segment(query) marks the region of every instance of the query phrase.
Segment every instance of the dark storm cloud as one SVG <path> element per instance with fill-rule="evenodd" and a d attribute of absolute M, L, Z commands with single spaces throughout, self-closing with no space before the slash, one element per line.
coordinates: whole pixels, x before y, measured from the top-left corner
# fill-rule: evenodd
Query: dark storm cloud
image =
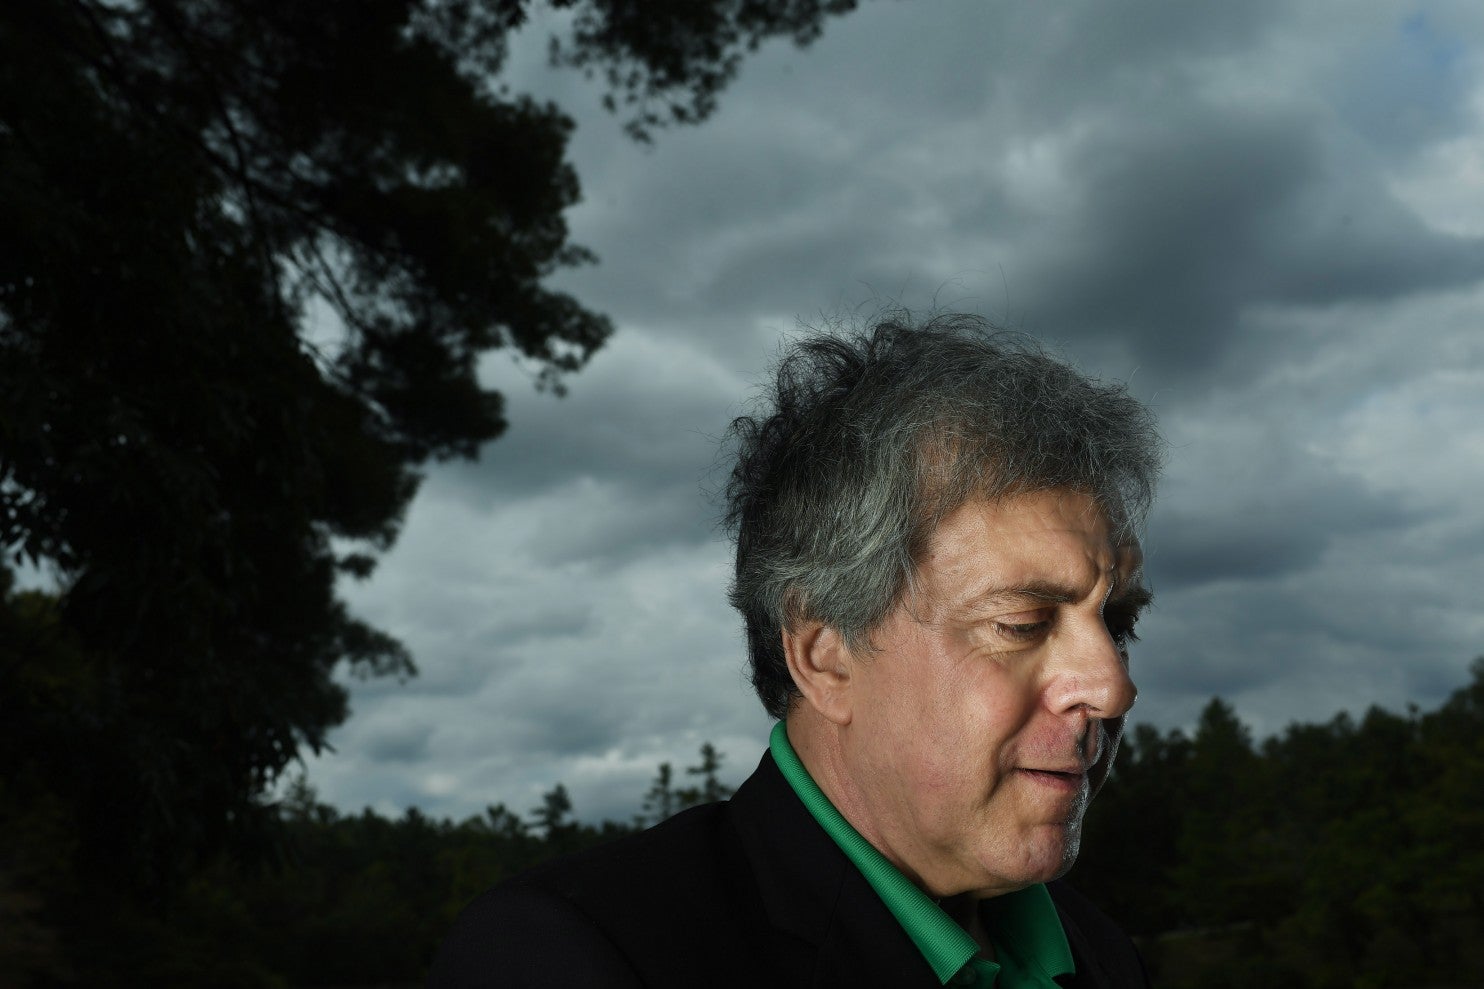
<path fill-rule="evenodd" d="M 552 508 L 528 533 L 533 551 L 545 566 L 585 559 L 617 561 L 640 549 L 704 541 L 714 532 L 715 507 L 704 495 L 739 386 L 738 379 L 707 368 L 693 349 L 672 343 L 653 343 L 633 334 L 613 341 L 572 384 L 566 398 L 534 393 L 527 381 L 512 375 L 493 382 L 507 394 L 511 427 L 506 437 L 484 449 L 478 462 L 455 464 L 440 473 L 440 486 L 475 510 L 487 510 L 524 499 L 542 499 Z"/>
<path fill-rule="evenodd" d="M 1328 477 L 1316 471 L 1294 486 L 1290 475 L 1266 490 L 1260 483 L 1239 501 L 1189 507 L 1173 506 L 1159 512 L 1148 536 L 1147 570 L 1161 588 L 1178 589 L 1218 581 L 1262 581 L 1309 569 L 1318 563 L 1334 541 L 1350 535 L 1398 527 L 1419 520 L 1419 513 L 1402 508 L 1394 500 L 1365 491 L 1354 478 Z"/>
<path fill-rule="evenodd" d="M 1145 567 L 1160 586 L 1191 586 L 1214 581 L 1263 579 L 1305 568 L 1317 560 L 1329 542 L 1329 535 L 1321 530 L 1299 526 L 1278 531 L 1265 525 L 1253 526 L 1263 515 L 1255 513 L 1251 515 L 1217 517 L 1167 514 L 1149 540 L 1161 549 L 1151 553 Z"/>
<path fill-rule="evenodd" d="M 850 148 L 857 135 L 846 135 L 805 153 L 803 135 L 792 143 L 759 120 L 757 128 L 705 146 L 686 159 L 670 158 L 661 166 L 626 174 L 626 209 L 617 214 L 596 206 L 590 213 L 595 230 L 628 230 L 637 216 L 663 233 L 641 249 L 605 255 L 602 265 L 564 275 L 562 281 L 575 292 L 622 300 L 625 310 L 651 330 L 680 340 L 702 338 L 743 357 L 731 340 L 738 332 L 737 320 L 717 320 L 718 315 L 755 312 L 791 315 L 837 306 L 844 296 L 859 297 L 862 284 L 875 284 L 889 293 L 914 274 L 895 219 L 910 201 L 895 180 L 874 175 Z M 921 265 L 926 281 L 936 278 Z"/>
<path fill-rule="evenodd" d="M 1064 69 L 1069 63 L 1090 71 L 1101 66 L 1145 68 L 1165 62 L 1194 61 L 1248 49 L 1274 28 L 1274 18 L 1285 6 L 1278 0 L 1258 0 L 1237 4 L 1170 4 L 1160 0 L 1139 0 L 1115 5 L 1095 3 L 1080 5 L 1070 19 L 1072 26 L 1060 48 L 1057 66 Z M 1089 91 L 1080 85 L 1076 90 L 1085 98 Z M 1042 19 L 1032 26 L 1032 30 L 1045 27 Z"/>
<path fill-rule="evenodd" d="M 495 634 L 503 645 L 511 648 L 526 644 L 532 640 L 544 640 L 556 637 L 585 635 L 593 629 L 596 621 L 595 611 L 589 602 L 565 602 L 558 605 L 542 607 L 513 615 L 501 622 Z"/>
<path fill-rule="evenodd" d="M 1134 90 L 1144 104 L 1130 107 L 1129 117 L 1157 115 L 1170 92 L 1188 91 L 1209 61 L 1249 51 L 1280 28 L 1280 15 L 1285 5 L 1274 0 L 1226 4 L 1172 4 L 1157 0 L 1118 4 L 1084 3 L 1047 8 L 1039 6 L 985 7 L 975 13 L 1001 39 L 996 50 L 999 82 L 1028 126 L 1058 126 L 1106 100 L 1111 92 Z"/>
<path fill-rule="evenodd" d="M 1206 698 L 1219 694 L 1264 731 L 1276 731 L 1289 721 L 1325 719 L 1342 709 L 1361 711 L 1375 702 L 1397 710 L 1410 701 L 1432 708 L 1467 680 L 1466 667 L 1484 624 L 1465 604 L 1481 577 L 1479 558 L 1469 545 L 1454 546 L 1451 531 L 1429 533 L 1435 523 L 1372 531 L 1361 530 L 1333 538 L 1323 561 L 1307 568 L 1265 578 L 1217 581 L 1176 589 L 1155 581 L 1160 595 L 1134 659 L 1143 698 L 1137 717 L 1168 725 L 1190 722 Z"/>
<path fill-rule="evenodd" d="M 652 494 L 688 474 L 697 479 L 715 440 L 701 424 L 717 429 L 724 427 L 725 406 L 712 395 L 669 392 L 665 401 L 657 401 L 658 386 L 637 376 L 624 381 L 575 381 L 566 399 L 540 398 L 557 404 L 529 416 L 513 413 L 516 423 L 507 436 L 484 450 L 478 462 L 453 465 L 448 478 L 467 498 L 489 504 L 538 493 L 584 478 L 606 481 L 620 479 L 634 490 Z"/>
<path fill-rule="evenodd" d="M 522 713 L 514 717 L 504 733 L 513 750 L 528 754 L 534 758 L 560 757 L 605 749 L 632 727 L 623 712 L 604 698 L 564 691 L 553 695 L 522 697 Z"/>
<path fill-rule="evenodd" d="M 1408 693 L 1417 698 L 1424 698 L 1430 701 L 1448 697 L 1463 687 L 1464 683 L 1459 675 L 1456 664 L 1422 664 L 1408 663 L 1403 666 Z M 1484 645 L 1476 651 L 1475 662 L 1484 662 Z"/>
<path fill-rule="evenodd" d="M 763 103 L 723 104 L 716 131 L 667 134 L 675 152 L 632 157 L 620 146 L 600 156 L 617 201 L 577 210 L 578 226 L 628 242 L 637 219 L 652 232 L 643 250 L 625 249 L 567 279 L 579 293 L 621 300 L 626 313 L 692 338 L 708 329 L 674 318 L 731 312 L 802 313 L 852 308 L 873 297 L 933 301 L 966 270 L 978 281 L 1014 300 L 1011 324 L 1081 346 L 1119 339 L 1133 363 L 1159 374 L 1215 373 L 1254 307 L 1397 298 L 1418 291 L 1471 284 L 1484 276 L 1484 243 L 1431 231 L 1389 191 L 1384 157 L 1366 143 L 1379 121 L 1427 107 L 1428 119 L 1455 122 L 1473 79 L 1427 19 L 1397 19 L 1352 61 L 1385 78 L 1399 64 L 1411 65 L 1406 94 L 1369 116 L 1330 111 L 1304 93 L 1237 101 L 1210 84 L 1211 66 L 1283 35 L 1282 5 L 1180 6 L 1145 3 L 1044 9 L 956 5 L 929 22 L 904 5 L 837 22 L 807 58 L 813 71 L 798 79 L 776 68 L 797 63 L 772 50 L 753 63 Z M 1059 173 L 1066 192 L 1049 201 L 1010 188 L 999 170 L 1008 151 L 1042 142 L 1055 148 L 1045 167 Z M 883 35 L 905 39 L 893 59 L 870 57 Z M 915 44 L 939 58 L 928 72 L 910 57 Z M 1349 95 L 1354 87 L 1336 78 L 1326 86 Z M 591 121 L 590 140 L 605 131 L 602 119 Z"/>
<path fill-rule="evenodd" d="M 1066 229 L 1053 230 L 1030 267 L 1031 310 L 1059 335 L 1071 338 L 1113 335 L 1127 343 L 1140 363 L 1162 378 L 1219 365 L 1242 313 L 1262 304 L 1315 304 L 1391 298 L 1413 292 L 1469 284 L 1484 278 L 1484 241 L 1431 232 L 1383 188 L 1378 177 L 1342 167 L 1315 120 L 1299 114 L 1202 107 L 1152 121 L 1130 121 L 1128 130 L 1105 131 L 1076 150 L 1070 167 L 1086 207 Z"/>
<path fill-rule="evenodd" d="M 1226 697 L 1259 733 L 1373 704 L 1437 703 L 1461 682 L 1484 637 L 1477 601 L 1484 557 L 1481 307 L 1484 277 L 1480 58 L 1484 6 L 1313 3 L 874 3 L 833 22 L 811 50 L 771 44 L 751 58 L 707 125 L 663 134 L 649 150 L 628 143 L 589 85 L 570 73 L 544 74 L 541 45 L 514 56 L 579 122 L 571 150 L 587 199 L 569 215 L 573 236 L 603 259 L 551 281 L 615 320 L 619 330 L 561 400 L 537 393 L 499 357 L 483 369 L 508 398 L 511 428 L 475 465 L 438 465 L 412 508 L 401 544 L 355 600 L 358 612 L 407 641 L 424 672 L 408 686 L 354 683 L 355 717 L 336 738 L 342 761 L 323 764 L 341 803 L 410 801 L 457 814 L 499 800 L 527 809 L 558 779 L 567 782 L 581 815 L 627 816 L 662 758 L 686 766 L 703 738 L 720 742 L 740 775 L 754 763 L 768 726 L 747 686 L 737 619 L 724 603 L 728 549 L 716 536 L 717 439 L 798 321 L 872 309 L 878 299 L 970 309 L 1043 338 L 1082 366 L 1132 383 L 1160 411 L 1173 456 L 1145 545 L 1157 598 L 1133 661 L 1143 694 L 1133 720 L 1188 726 L 1211 695 Z M 436 725 L 421 756 L 411 724 Z"/>
<path fill-rule="evenodd" d="M 375 731 L 360 744 L 364 752 L 371 760 L 378 762 L 412 762 L 425 758 L 429 750 L 429 742 L 433 732 L 433 726 L 425 723 L 411 723 L 396 725 L 389 725 Z"/>
<path fill-rule="evenodd" d="M 1249 688 L 1267 682 L 1291 660 L 1275 653 L 1254 648 L 1237 663 L 1223 650 L 1196 647 L 1180 650 L 1176 662 L 1146 650 L 1140 650 L 1139 657 L 1133 667 L 1143 698 L 1134 717 L 1135 721 L 1150 720 L 1166 724 L 1171 722 L 1170 711 L 1153 711 L 1154 697 L 1161 695 L 1187 698 L 1232 697 Z"/>
<path fill-rule="evenodd" d="M 692 544 L 709 539 L 716 524 L 715 511 L 699 491 L 700 485 L 675 479 L 667 489 L 640 491 L 621 485 L 607 495 L 595 490 L 594 510 L 554 515 L 541 523 L 532 533 L 530 548 L 534 559 L 542 565 L 556 566 L 584 561 L 607 572 L 644 552 L 654 552 L 676 544 Z"/>

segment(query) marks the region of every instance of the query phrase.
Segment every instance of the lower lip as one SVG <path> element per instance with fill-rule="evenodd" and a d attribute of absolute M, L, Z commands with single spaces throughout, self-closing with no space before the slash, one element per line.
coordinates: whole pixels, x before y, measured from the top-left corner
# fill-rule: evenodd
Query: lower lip
<path fill-rule="evenodd" d="M 1029 769 L 1017 770 L 1023 777 L 1036 784 L 1061 793 L 1075 794 L 1081 790 L 1086 780 L 1085 774 L 1067 774 Z"/>

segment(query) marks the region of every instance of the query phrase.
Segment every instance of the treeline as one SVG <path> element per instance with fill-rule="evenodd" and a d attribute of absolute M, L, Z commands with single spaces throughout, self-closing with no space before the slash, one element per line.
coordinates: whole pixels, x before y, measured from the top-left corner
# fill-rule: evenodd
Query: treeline
<path fill-rule="evenodd" d="M 500 803 L 460 822 L 431 818 L 414 807 L 392 820 L 370 810 L 348 816 L 321 801 L 301 775 L 267 809 L 273 824 L 254 845 L 240 846 L 179 877 L 167 895 L 101 881 L 75 856 L 89 829 L 108 828 L 108 822 L 80 820 L 69 814 L 62 780 L 51 796 L 17 785 L 16 773 L 0 772 L 0 989 L 64 986 L 159 987 L 383 987 L 420 985 L 437 945 L 464 904 L 498 880 L 549 859 L 643 829 L 693 805 L 726 798 L 732 790 L 719 779 L 723 756 L 708 742 L 701 746 L 697 763 L 677 773 L 669 763 L 661 763 L 634 819 L 593 824 L 577 820 L 565 785 L 558 783 L 524 815 Z"/>
<path fill-rule="evenodd" d="M 1211 700 L 1192 734 L 1137 725 L 1119 753 L 1112 780 L 1089 814 L 1083 853 L 1070 879 L 1137 936 L 1159 987 L 1476 985 L 1484 977 L 1484 668 L 1484 657 L 1474 663 L 1472 681 L 1434 711 L 1397 714 L 1373 708 L 1357 720 L 1343 713 L 1325 723 L 1297 725 L 1257 745 L 1228 703 Z M 12 923 L 0 926 L 0 975 L 18 985 L 16 959 L 32 951 L 31 982 L 156 986 L 416 986 L 460 907 L 490 884 L 541 861 L 629 833 L 689 806 L 730 792 L 718 777 L 722 758 L 710 744 L 683 774 L 661 765 L 636 819 L 592 825 L 576 820 L 566 788 L 558 784 L 524 814 L 499 804 L 461 822 L 432 819 L 412 808 L 395 820 L 367 811 L 347 816 L 320 802 L 301 778 L 276 805 L 277 831 L 255 867 L 225 857 L 195 872 L 169 904 L 103 904 L 112 914 L 69 929 L 68 918 L 17 913 L 14 890 L 0 890 Z"/>
<path fill-rule="evenodd" d="M 1094 804 L 1073 882 L 1137 935 L 1160 987 L 1248 987 L 1455 986 L 1484 984 L 1484 656 L 1474 661 L 1471 682 L 1434 711 L 1397 714 L 1373 707 L 1358 720 L 1342 713 L 1323 724 L 1297 724 L 1256 746 L 1228 703 L 1216 699 L 1205 708 L 1193 736 L 1138 725 L 1117 756 L 1114 779 Z"/>

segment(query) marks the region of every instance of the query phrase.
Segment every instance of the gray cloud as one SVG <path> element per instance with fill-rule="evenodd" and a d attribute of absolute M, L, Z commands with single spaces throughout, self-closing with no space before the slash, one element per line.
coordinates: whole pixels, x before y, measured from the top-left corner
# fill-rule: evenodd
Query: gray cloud
<path fill-rule="evenodd" d="M 559 602 L 543 606 L 539 606 L 526 613 L 515 615 L 502 622 L 498 632 L 499 639 L 508 646 L 520 646 L 532 641 L 543 641 L 555 637 L 580 636 L 591 631 L 595 624 L 595 614 L 590 604 L 581 602 Z"/>
<path fill-rule="evenodd" d="M 1290 479 L 1270 474 L 1274 486 L 1242 491 L 1250 500 L 1234 505 L 1227 503 L 1164 510 L 1149 536 L 1147 569 L 1162 586 L 1177 588 L 1224 580 L 1266 580 L 1313 568 L 1334 543 L 1349 534 L 1395 528 L 1417 520 L 1418 514 L 1356 486 L 1355 480 L 1316 474 L 1302 477 L 1300 488 L 1282 482 Z"/>
<path fill-rule="evenodd" d="M 1123 376 L 1161 412 L 1173 458 L 1145 544 L 1159 602 L 1140 627 L 1138 721 L 1188 726 L 1210 695 L 1226 696 L 1259 734 L 1371 705 L 1435 704 L 1461 683 L 1484 638 L 1476 590 L 1484 584 L 1484 337 L 1484 195 L 1478 182 L 1484 150 L 1484 8 L 1476 4 L 1277 3 L 997 5 L 871 3 L 832 24 L 812 50 L 770 44 L 749 61 L 712 122 L 641 149 L 625 141 L 586 82 L 544 70 L 539 47 L 514 53 L 519 78 L 561 99 L 579 121 L 572 151 L 587 194 L 571 227 L 604 261 L 552 281 L 617 320 L 618 335 L 557 401 L 497 355 L 484 371 L 508 396 L 512 429 L 476 464 L 435 467 L 410 513 L 402 540 L 371 582 L 346 588 L 354 609 L 413 648 L 423 673 L 409 684 L 351 683 L 354 717 L 334 738 L 337 754 L 311 761 L 312 779 L 338 804 L 463 815 L 500 801 L 523 813 L 560 779 L 586 817 L 632 815 L 658 761 L 687 765 L 703 739 L 718 743 L 739 780 L 763 748 L 768 722 L 748 689 L 737 619 L 724 603 L 728 551 L 715 532 L 716 441 L 800 316 L 869 307 L 881 298 L 974 309 L 1043 338 L 1099 374 Z"/>
<path fill-rule="evenodd" d="M 1468 125 L 1470 89 L 1470 45 L 1427 11 L 1418 11 L 1399 20 L 1394 35 L 1376 40 L 1339 68 L 1329 83 L 1334 108 L 1373 146 L 1404 151 L 1454 134 Z"/>
<path fill-rule="evenodd" d="M 394 725 L 375 733 L 362 744 L 365 752 L 371 760 L 379 762 L 411 762 L 426 758 L 433 727 L 427 724 Z"/>
<path fill-rule="evenodd" d="M 1104 131 L 1076 151 L 1072 172 L 1086 204 L 1074 222 L 1041 237 L 1024 282 L 1039 320 L 1072 338 L 1112 335 L 1126 342 L 1140 364 L 1165 377 L 1218 367 L 1244 312 L 1264 304 L 1322 305 L 1342 300 L 1383 299 L 1427 289 L 1474 284 L 1484 275 L 1484 242 L 1432 232 L 1387 193 L 1376 176 L 1341 171 L 1315 120 L 1293 113 L 1213 112 L 1199 106 L 1149 122 L 1131 122 L 1131 130 Z"/>
<path fill-rule="evenodd" d="M 832 81 L 800 103 L 802 80 L 775 72 L 757 89 L 764 102 L 724 109 L 716 131 L 678 135 L 673 157 L 647 152 L 637 164 L 608 166 L 632 211 L 597 208 L 595 229 L 613 237 L 635 215 L 662 232 L 645 251 L 626 250 L 572 284 L 622 300 L 636 314 L 766 311 L 785 314 L 851 306 L 872 295 L 930 297 L 968 270 L 993 302 L 1003 292 L 1016 300 L 1012 322 L 1083 345 L 1118 338 L 1140 366 L 1172 374 L 1215 371 L 1252 308 L 1276 304 L 1321 305 L 1475 283 L 1484 275 L 1482 242 L 1431 231 L 1390 192 L 1385 166 L 1351 118 L 1297 85 L 1289 96 L 1233 94 L 1226 62 L 1282 36 L 1281 6 L 1253 4 L 1226 13 L 1170 12 L 1166 6 L 1074 7 L 1061 14 L 965 7 L 930 23 L 906 8 L 839 22 L 818 51 L 868 52 L 884 32 L 932 49 L 941 59 L 929 72 L 906 58 L 847 57 L 810 76 Z M 1382 39 L 1335 37 L 1332 44 L 1361 49 L 1354 61 L 1416 58 L 1415 30 L 1382 21 Z M 1019 189 L 1005 177 L 1017 156 L 1037 147 L 1045 157 L 1040 170 L 1060 178 L 1047 189 Z M 1455 58 L 1435 99 L 1462 107 L 1472 77 Z M 759 76 L 784 57 L 767 51 L 751 68 Z M 937 87 L 975 96 L 949 99 Z M 603 158 L 626 160 L 622 146 Z"/>

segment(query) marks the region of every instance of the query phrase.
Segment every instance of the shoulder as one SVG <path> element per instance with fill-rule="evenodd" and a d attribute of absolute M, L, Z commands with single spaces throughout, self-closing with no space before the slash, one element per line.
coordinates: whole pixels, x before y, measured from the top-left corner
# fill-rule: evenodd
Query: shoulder
<path fill-rule="evenodd" d="M 463 987 L 579 984 L 612 986 L 665 984 L 664 972 L 696 972 L 696 965 L 710 965 L 744 926 L 749 878 L 723 803 L 691 809 L 656 827 L 519 874 L 481 895 L 464 910 L 438 954 L 429 984 L 434 989 Z"/>
<path fill-rule="evenodd" d="M 1089 900 L 1063 880 L 1048 882 L 1047 887 L 1057 908 L 1080 974 L 1089 967 L 1102 977 L 1102 981 L 1090 983 L 1121 987 L 1147 987 L 1149 981 L 1142 957 L 1135 946 L 1122 929 Z"/>
<path fill-rule="evenodd" d="M 508 880 L 506 887 L 547 891 L 562 897 L 619 929 L 629 926 L 623 918 L 710 915 L 736 896 L 738 886 L 750 880 L 727 802 L 693 807 L 650 829 L 574 855 L 559 858 Z"/>
<path fill-rule="evenodd" d="M 439 951 L 428 980 L 429 989 L 480 989 L 497 986 L 597 985 L 618 987 L 642 985 L 623 951 L 577 905 L 550 890 L 510 884 L 489 890 L 466 907 Z"/>

